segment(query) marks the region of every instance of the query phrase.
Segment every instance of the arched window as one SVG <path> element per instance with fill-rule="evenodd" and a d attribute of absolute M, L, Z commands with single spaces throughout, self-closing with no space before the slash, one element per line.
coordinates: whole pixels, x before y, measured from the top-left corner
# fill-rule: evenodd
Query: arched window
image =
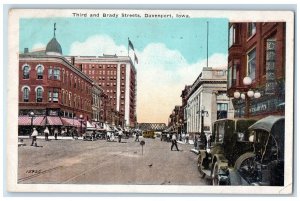
<path fill-rule="evenodd" d="M 29 77 L 30 67 L 28 65 L 24 65 L 26 66 L 23 66 L 23 79 L 29 79 Z"/>
<path fill-rule="evenodd" d="M 27 86 L 26 86 L 22 88 L 23 94 L 23 102 L 29 102 L 29 96 L 30 88 Z"/>
<path fill-rule="evenodd" d="M 38 65 L 36 69 L 37 73 L 37 79 L 43 79 L 43 75 L 44 67 L 42 65 Z"/>
<path fill-rule="evenodd" d="M 36 102 L 43 102 L 43 91 L 44 91 L 42 87 L 40 86 L 36 88 Z"/>

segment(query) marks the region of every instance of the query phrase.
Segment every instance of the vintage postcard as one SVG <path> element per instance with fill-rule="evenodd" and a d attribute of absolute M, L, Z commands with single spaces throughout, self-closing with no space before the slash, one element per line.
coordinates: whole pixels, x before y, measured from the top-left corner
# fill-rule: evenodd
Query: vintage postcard
<path fill-rule="evenodd" d="M 9 53 L 9 65 L 7 69 L 7 123 L 7 188 L 9 192 L 102 192 L 165 193 L 261 194 L 291 194 L 293 187 L 293 131 L 294 13 L 286 11 L 256 11 L 148 10 L 21 9 L 12 9 L 9 13 L 8 35 Z"/>

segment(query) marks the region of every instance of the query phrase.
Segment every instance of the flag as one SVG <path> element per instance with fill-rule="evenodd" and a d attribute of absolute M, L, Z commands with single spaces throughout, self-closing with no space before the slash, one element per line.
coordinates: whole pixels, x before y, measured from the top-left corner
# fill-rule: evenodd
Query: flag
<path fill-rule="evenodd" d="M 134 47 L 132 43 L 129 39 L 128 37 L 128 44 L 131 49 L 134 50 Z"/>
<path fill-rule="evenodd" d="M 138 64 L 138 59 L 135 53 L 134 55 L 134 59 L 137 64 Z"/>

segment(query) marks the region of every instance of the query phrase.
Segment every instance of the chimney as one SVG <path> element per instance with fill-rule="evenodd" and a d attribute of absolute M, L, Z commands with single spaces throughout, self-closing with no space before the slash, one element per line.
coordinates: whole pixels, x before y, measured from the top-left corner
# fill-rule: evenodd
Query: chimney
<path fill-rule="evenodd" d="M 24 53 L 29 53 L 29 49 L 28 48 L 24 48 Z"/>

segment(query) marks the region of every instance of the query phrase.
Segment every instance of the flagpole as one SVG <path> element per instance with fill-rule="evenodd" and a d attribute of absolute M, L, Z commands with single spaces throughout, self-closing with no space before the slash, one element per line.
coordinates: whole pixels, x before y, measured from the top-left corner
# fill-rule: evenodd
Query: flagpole
<path fill-rule="evenodd" d="M 209 23 L 207 20 L 207 68 L 208 66 L 208 43 L 209 29 Z"/>
<path fill-rule="evenodd" d="M 128 58 L 129 56 L 129 36 L 128 38 Z"/>

